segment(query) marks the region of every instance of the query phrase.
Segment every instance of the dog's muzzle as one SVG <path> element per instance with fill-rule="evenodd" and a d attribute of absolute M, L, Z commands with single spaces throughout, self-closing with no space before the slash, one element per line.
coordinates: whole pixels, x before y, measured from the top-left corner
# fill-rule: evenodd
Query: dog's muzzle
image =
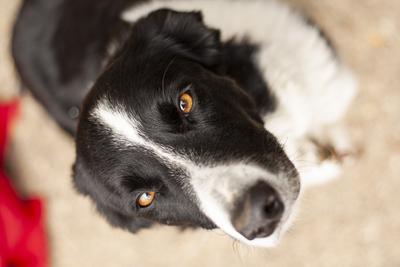
<path fill-rule="evenodd" d="M 257 246 L 268 247 L 276 245 L 282 234 L 286 230 L 289 225 L 300 189 L 300 183 L 298 175 L 294 171 L 290 171 L 274 173 L 269 172 L 266 168 L 262 168 L 257 165 L 238 163 L 237 164 L 225 165 L 199 169 L 192 172 L 191 182 L 199 202 L 200 207 L 204 214 L 213 221 L 216 226 L 234 238 L 247 244 Z"/>

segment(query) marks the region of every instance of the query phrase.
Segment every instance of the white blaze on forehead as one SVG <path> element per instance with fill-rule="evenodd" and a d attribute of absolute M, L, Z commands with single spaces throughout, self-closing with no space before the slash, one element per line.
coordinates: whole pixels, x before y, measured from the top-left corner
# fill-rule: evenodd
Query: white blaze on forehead
<path fill-rule="evenodd" d="M 190 178 L 188 182 L 190 183 L 189 188 L 184 188 L 198 203 L 202 211 L 222 230 L 231 236 L 250 245 L 263 246 L 272 246 L 279 240 L 279 232 L 283 231 L 290 215 L 296 193 L 292 192 L 293 188 L 289 184 L 287 177 L 279 177 L 257 166 L 241 162 L 212 166 L 205 166 L 199 165 L 179 154 L 175 153 L 172 149 L 156 143 L 148 138 L 141 130 L 141 123 L 118 107 L 111 107 L 107 101 L 103 100 L 97 106 L 91 114 L 93 118 L 111 130 L 111 138 L 118 143 L 142 148 L 152 153 L 164 163 L 172 169 L 181 169 L 185 171 Z M 245 238 L 235 230 L 231 222 L 230 213 L 234 199 L 244 190 L 259 180 L 264 180 L 273 186 L 280 194 L 285 206 L 285 211 L 283 223 L 279 226 L 274 234 L 266 238 L 258 238 L 250 241 Z"/>
<path fill-rule="evenodd" d="M 141 126 L 140 122 L 131 116 L 130 116 L 119 107 L 111 107 L 104 99 L 97 106 L 92 113 L 92 116 L 97 119 L 103 124 L 112 130 L 112 138 L 117 141 L 119 141 L 128 145 L 132 145 L 141 147 L 150 151 L 161 158 L 166 159 L 170 162 L 176 162 L 181 160 L 173 155 L 169 149 L 153 142 L 148 139 L 141 130 L 140 131 Z"/>

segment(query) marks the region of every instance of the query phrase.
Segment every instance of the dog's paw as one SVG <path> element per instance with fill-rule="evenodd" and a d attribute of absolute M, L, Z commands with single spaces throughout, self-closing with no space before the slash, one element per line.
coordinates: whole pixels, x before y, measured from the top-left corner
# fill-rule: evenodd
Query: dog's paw
<path fill-rule="evenodd" d="M 352 163 L 358 157 L 360 152 L 352 144 L 349 140 L 343 128 L 333 128 L 328 131 L 320 132 L 316 135 L 305 138 L 298 142 L 297 151 L 297 160 L 293 161 L 299 171 L 304 186 L 323 184 L 332 180 L 340 175 L 344 164 Z"/>
<path fill-rule="evenodd" d="M 343 164 L 352 162 L 356 158 L 358 153 L 354 147 L 347 142 L 343 142 L 337 143 L 331 141 L 333 140 L 328 140 L 324 142 L 320 140 L 314 138 L 310 138 L 310 140 L 315 146 L 315 150 L 317 159 L 321 162 L 332 161 L 342 165 Z"/>

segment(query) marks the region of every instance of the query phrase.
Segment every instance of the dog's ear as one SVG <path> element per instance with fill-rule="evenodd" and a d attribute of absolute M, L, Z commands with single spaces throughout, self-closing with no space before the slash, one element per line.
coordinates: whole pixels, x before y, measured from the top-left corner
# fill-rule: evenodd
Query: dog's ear
<path fill-rule="evenodd" d="M 151 13 L 146 17 L 138 21 L 135 27 L 140 37 L 145 37 L 149 43 L 149 47 L 160 46 L 188 58 L 199 62 L 207 66 L 212 66 L 216 64 L 219 59 L 221 43 L 219 31 L 208 27 L 204 24 L 201 12 L 178 12 L 167 9 L 160 9 Z"/>

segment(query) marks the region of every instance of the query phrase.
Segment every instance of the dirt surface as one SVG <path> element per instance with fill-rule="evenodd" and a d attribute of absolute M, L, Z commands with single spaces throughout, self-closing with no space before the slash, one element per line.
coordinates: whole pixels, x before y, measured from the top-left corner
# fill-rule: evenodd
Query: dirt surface
<path fill-rule="evenodd" d="M 182 232 L 172 227 L 158 227 L 133 235 L 111 227 L 96 213 L 92 204 L 73 190 L 70 176 L 74 153 L 73 140 L 63 133 L 29 94 L 24 94 L 21 116 L 14 130 L 12 143 L 9 148 L 8 167 L 22 189 L 28 193 L 42 195 L 47 201 L 47 223 L 51 249 L 52 266 L 250 266 L 400 266 L 400 139 L 400 1 L 392 0 L 319 0 L 290 0 L 286 1 L 307 13 L 328 33 L 342 58 L 354 71 L 360 81 L 360 93 L 352 107 L 347 120 L 351 135 L 363 153 L 353 165 L 346 167 L 342 176 L 331 183 L 309 189 L 305 192 L 295 224 L 277 248 L 271 249 L 250 248 L 233 241 L 219 231 L 189 230 Z M 17 94 L 19 85 L 15 78 L 8 50 L 10 29 L 19 1 L 15 0 L 0 0 L 0 100 L 8 99 Z"/>

